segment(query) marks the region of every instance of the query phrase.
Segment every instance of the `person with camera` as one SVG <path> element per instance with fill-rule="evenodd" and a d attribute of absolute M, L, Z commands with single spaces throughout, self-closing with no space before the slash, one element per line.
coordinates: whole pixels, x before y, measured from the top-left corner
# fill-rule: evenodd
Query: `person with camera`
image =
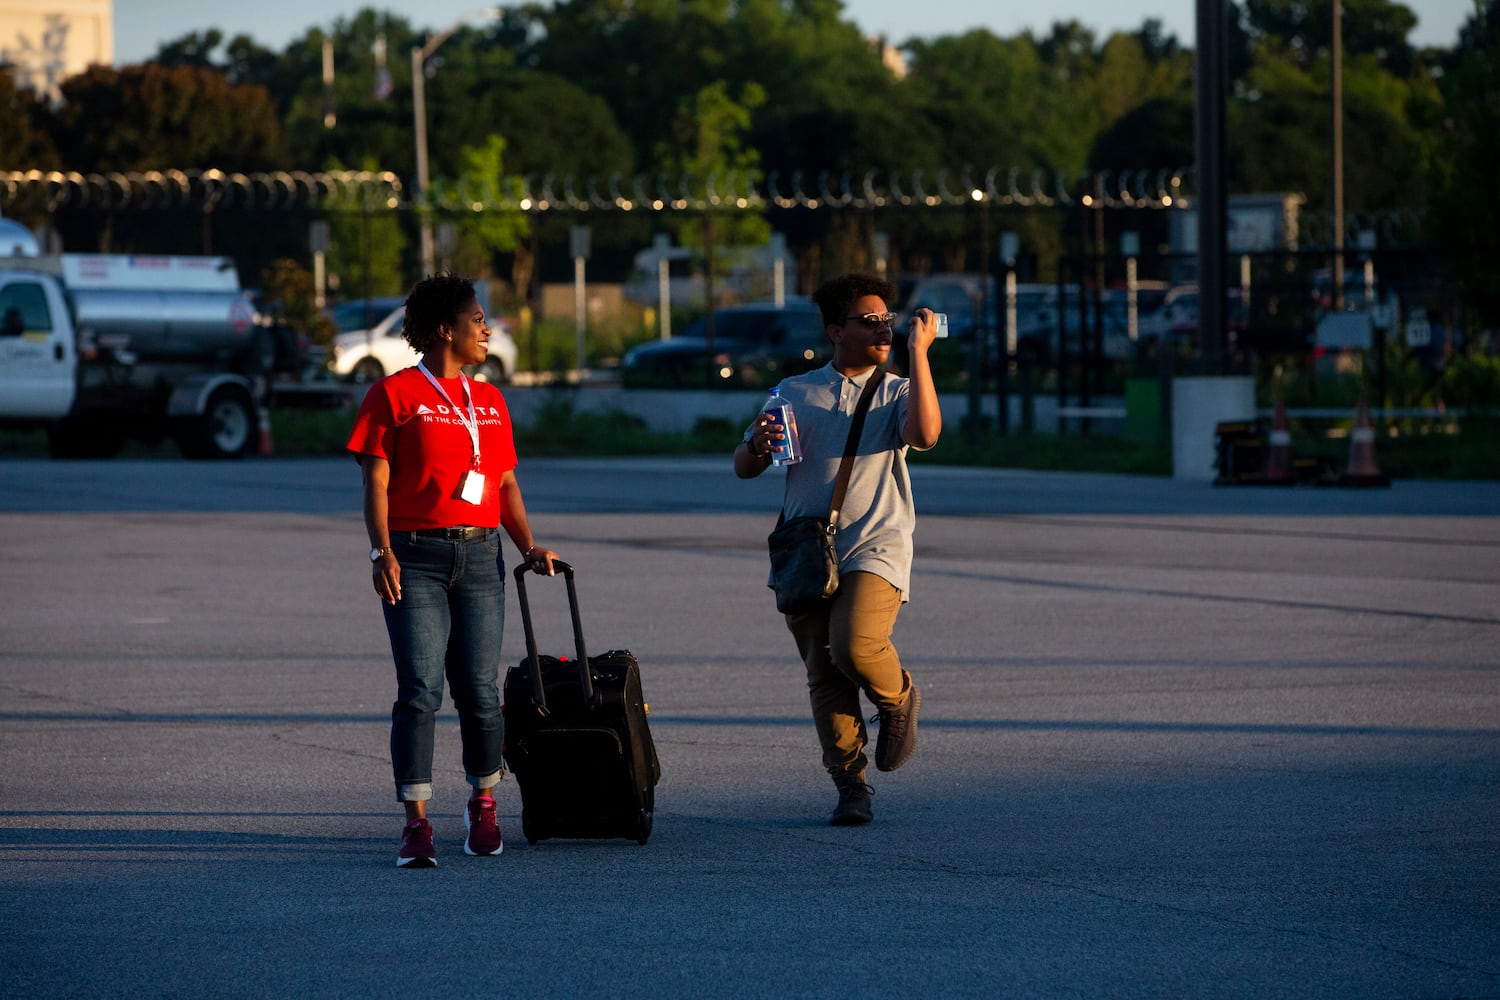
<path fill-rule="evenodd" d="M 447 680 L 458 715 L 463 767 L 472 792 L 466 810 L 466 854 L 498 855 L 504 847 L 492 790 L 503 775 L 504 724 L 498 687 L 505 599 L 505 569 L 500 534 L 507 534 L 533 572 L 550 575 L 557 554 L 534 541 L 514 471 L 517 461 L 508 409 L 498 387 L 469 379 L 462 368 L 485 361 L 490 330 L 471 281 L 447 272 L 417 282 L 406 299 L 402 335 L 422 360 L 375 383 L 365 396 L 346 446 L 363 469 L 364 521 L 371 545 L 372 585 L 381 602 L 398 680 L 389 741 L 397 796 L 407 816 L 396 861 L 399 868 L 429 868 L 437 864 L 427 805 L 432 796 L 435 719 Z"/>
<path fill-rule="evenodd" d="M 916 752 L 920 692 L 890 639 L 897 615 L 908 598 L 915 513 L 906 456 L 908 448 L 931 449 L 939 439 L 943 421 L 927 355 L 938 331 L 935 313 L 917 309 L 907 329 L 910 363 L 905 379 L 884 372 L 896 336 L 889 304 L 897 292 L 892 284 L 874 275 L 850 273 L 828 281 L 813 294 L 834 351 L 828 366 L 780 382 L 779 394 L 793 409 L 802 460 L 786 466 L 783 519 L 828 515 L 851 426 L 868 381 L 875 379 L 836 528 L 838 590 L 811 610 L 785 616 L 805 667 L 814 723 L 822 751 L 822 762 L 838 790 L 838 802 L 828 822 L 839 827 L 872 821 L 871 788 L 867 782 L 867 734 L 860 701 L 862 692 L 876 708 L 880 725 L 873 761 L 879 771 L 896 771 Z M 763 413 L 749 426 L 733 457 L 735 474 L 742 479 L 758 477 L 771 465 L 773 453 L 786 445 L 788 427 Z"/>

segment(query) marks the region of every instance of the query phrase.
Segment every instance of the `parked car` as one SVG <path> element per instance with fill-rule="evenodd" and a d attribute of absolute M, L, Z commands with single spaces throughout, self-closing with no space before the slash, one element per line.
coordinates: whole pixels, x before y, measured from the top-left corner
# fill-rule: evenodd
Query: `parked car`
<path fill-rule="evenodd" d="M 403 300 L 372 328 L 354 330 L 335 335 L 330 350 L 329 366 L 336 375 L 358 383 L 367 383 L 416 364 L 420 358 L 400 335 L 405 309 Z M 515 370 L 518 352 L 507 320 L 492 316 L 489 320 L 491 332 L 488 358 L 480 364 L 469 368 L 470 374 L 477 380 L 500 384 L 509 380 Z"/>
<path fill-rule="evenodd" d="M 1198 346 L 1199 292 L 1197 284 L 1184 284 L 1170 288 L 1157 309 L 1142 320 L 1139 326 L 1139 340 L 1150 342 L 1165 337 L 1179 345 Z M 1239 288 L 1229 288 L 1227 292 L 1227 331 L 1229 344 L 1233 345 L 1246 326 L 1247 312 L 1243 296 Z"/>
<path fill-rule="evenodd" d="M 925 307 L 948 316 L 950 339 L 965 340 L 972 337 L 976 329 L 990 329 L 993 318 L 985 313 L 984 304 L 992 301 L 994 282 L 987 276 L 963 273 L 939 273 L 915 277 L 905 277 L 896 282 L 898 293 L 898 329 L 904 332 L 911 315 L 916 309 Z"/>
<path fill-rule="evenodd" d="M 1099 318 L 1102 329 L 1100 339 L 1103 355 L 1107 359 L 1117 361 L 1130 360 L 1152 318 L 1163 305 L 1168 291 L 1167 283 L 1158 281 L 1140 281 L 1136 293 L 1136 339 L 1130 338 L 1129 293 L 1125 288 L 1105 288 L 1100 298 L 1101 313 Z"/>
<path fill-rule="evenodd" d="M 937 375 L 952 374 L 968 368 L 970 343 L 977 330 L 984 339 L 987 364 L 993 364 L 999 353 L 999 338 L 997 286 L 991 277 L 974 274 L 942 273 L 898 282 L 902 304 L 899 310 L 899 329 L 903 331 L 913 310 L 923 306 L 949 315 L 950 343 L 934 345 L 928 356 Z M 1014 342 L 1019 350 L 1028 351 L 1037 363 L 1049 364 L 1055 356 L 1058 332 L 1059 288 L 1055 283 L 1019 283 L 1016 287 Z M 1078 285 L 1068 285 L 1062 290 L 1070 334 L 1075 341 L 1078 333 Z M 904 372 L 907 358 L 905 339 L 897 339 L 893 365 Z"/>
<path fill-rule="evenodd" d="M 622 385 L 638 387 L 710 387 L 763 388 L 778 383 L 781 379 L 820 367 L 831 359 L 832 352 L 818 308 L 805 300 L 779 307 L 772 303 L 753 303 L 720 308 L 713 312 L 713 340 L 708 341 L 707 316 L 694 321 L 682 334 L 636 346 L 624 355 L 621 366 Z"/>
<path fill-rule="evenodd" d="M 974 274 L 948 273 L 905 279 L 897 284 L 901 297 L 897 332 L 905 331 L 907 319 L 915 309 L 924 306 L 949 315 L 950 344 L 936 345 L 929 356 L 937 373 L 960 371 L 968 367 L 968 343 L 977 330 L 985 337 L 987 364 L 993 364 L 999 349 L 997 314 L 1003 310 L 993 279 Z M 1080 288 L 1079 284 L 1017 283 L 1015 290 L 1016 349 L 1029 352 L 1035 362 L 1045 365 L 1055 364 L 1058 354 L 1059 313 L 1063 315 L 1068 332 L 1070 351 L 1077 356 L 1083 325 L 1080 315 Z M 1124 289 L 1105 288 L 1100 297 L 1103 353 L 1110 360 L 1128 359 L 1134 346 L 1129 339 L 1128 297 Z M 1141 281 L 1137 290 L 1137 333 L 1145 328 L 1145 318 L 1159 308 L 1168 291 L 1165 282 Z M 893 366 L 905 371 L 906 351 L 904 337 L 897 337 Z M 1085 304 L 1091 329 L 1094 318 L 1091 298 Z"/>
<path fill-rule="evenodd" d="M 322 310 L 334 322 L 335 334 L 366 330 L 373 327 L 394 310 L 403 305 L 405 298 L 398 296 L 353 299 Z"/>
<path fill-rule="evenodd" d="M 924 306 L 949 316 L 950 340 L 968 342 L 978 330 L 985 337 L 987 355 L 994 359 L 998 350 L 998 316 L 1002 309 L 995 281 L 990 276 L 962 273 L 941 273 L 898 282 L 902 304 L 899 310 L 902 331 L 913 310 Z M 1055 283 L 1018 283 L 1016 287 L 1016 323 L 1015 340 L 1018 345 L 1031 345 L 1039 358 L 1051 358 L 1058 338 L 1059 288 Z M 1076 337 L 1078 329 L 1078 285 L 1070 284 L 1062 289 L 1070 334 Z M 898 357 L 905 359 L 904 343 L 896 352 Z M 966 346 L 961 349 L 966 357 Z"/>
<path fill-rule="evenodd" d="M 891 357 L 891 368 L 900 374 L 908 371 L 909 355 L 906 333 L 912 312 L 923 307 L 948 315 L 948 340 L 935 342 L 927 355 L 935 376 L 946 377 L 964 370 L 968 363 L 969 344 L 977 330 L 993 341 L 993 320 L 985 305 L 994 301 L 985 296 L 993 293 L 994 281 L 985 275 L 953 272 L 901 277 L 895 280 L 897 290 L 896 319 L 893 324 L 895 336 Z"/>
<path fill-rule="evenodd" d="M 1346 267 L 1344 273 L 1343 306 L 1347 311 L 1368 308 L 1378 303 L 1375 287 L 1373 269 L 1370 276 L 1371 282 L 1367 285 L 1364 268 Z M 1326 311 L 1334 306 L 1334 294 L 1332 268 L 1325 267 L 1316 270 L 1313 275 L 1313 295 L 1317 306 Z"/>

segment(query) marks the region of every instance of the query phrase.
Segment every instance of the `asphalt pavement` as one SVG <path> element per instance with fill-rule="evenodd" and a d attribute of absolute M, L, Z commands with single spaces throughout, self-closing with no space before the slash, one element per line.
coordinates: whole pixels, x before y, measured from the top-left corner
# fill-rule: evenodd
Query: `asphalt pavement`
<path fill-rule="evenodd" d="M 451 706 L 437 729 L 436 870 L 400 872 L 387 740 L 392 678 L 382 618 L 370 585 L 356 468 L 350 460 L 0 462 L 0 996 L 13 997 L 499 996 L 504 997 L 1500 997 L 1500 485 L 1398 481 L 1387 489 L 1220 487 L 1166 479 L 915 467 L 919 521 L 912 591 L 894 638 L 923 692 L 919 753 L 900 772 L 872 775 L 876 821 L 865 828 L 828 828 L 835 790 L 820 768 L 801 668 L 763 580 L 779 474 L 741 483 L 718 458 L 526 460 L 519 471 L 536 537 L 574 563 L 589 649 L 628 648 L 639 657 L 664 773 L 651 841 L 523 841 L 514 781 L 499 789 L 505 853 L 492 859 L 462 854 L 464 782 Z M 544 650 L 571 645 L 562 582 L 537 580 L 529 589 Z M 525 654 L 514 594 L 510 595 L 504 660 Z"/>

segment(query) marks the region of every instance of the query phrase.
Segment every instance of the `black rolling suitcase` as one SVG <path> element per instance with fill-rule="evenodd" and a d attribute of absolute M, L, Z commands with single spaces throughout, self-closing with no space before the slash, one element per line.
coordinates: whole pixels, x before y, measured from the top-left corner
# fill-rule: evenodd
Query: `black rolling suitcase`
<path fill-rule="evenodd" d="M 524 564 L 514 570 L 528 657 L 507 671 L 504 683 L 505 760 L 519 783 L 522 800 L 522 830 L 528 844 L 549 838 L 629 838 L 645 845 L 653 826 L 654 788 L 661 772 L 647 720 L 638 664 L 631 652 L 616 649 L 590 658 L 585 649 L 572 566 L 557 560 L 554 565 L 566 581 L 577 659 L 538 655 L 527 596 Z"/>

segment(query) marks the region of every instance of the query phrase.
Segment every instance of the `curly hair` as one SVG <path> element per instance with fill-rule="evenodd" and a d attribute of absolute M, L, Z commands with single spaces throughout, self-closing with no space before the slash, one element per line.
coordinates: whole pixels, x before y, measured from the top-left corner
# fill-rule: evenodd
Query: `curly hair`
<path fill-rule="evenodd" d="M 889 306 L 897 293 L 895 286 L 890 282 L 873 274 L 863 273 L 847 273 L 827 281 L 813 293 L 812 298 L 819 308 L 825 325 L 841 325 L 857 300 L 869 295 L 878 296 Z"/>
<path fill-rule="evenodd" d="M 418 354 L 425 354 L 440 341 L 442 325 L 456 326 L 461 316 L 471 308 L 476 301 L 476 291 L 473 281 L 448 271 L 426 277 L 413 286 L 406 299 L 401 335 Z"/>

